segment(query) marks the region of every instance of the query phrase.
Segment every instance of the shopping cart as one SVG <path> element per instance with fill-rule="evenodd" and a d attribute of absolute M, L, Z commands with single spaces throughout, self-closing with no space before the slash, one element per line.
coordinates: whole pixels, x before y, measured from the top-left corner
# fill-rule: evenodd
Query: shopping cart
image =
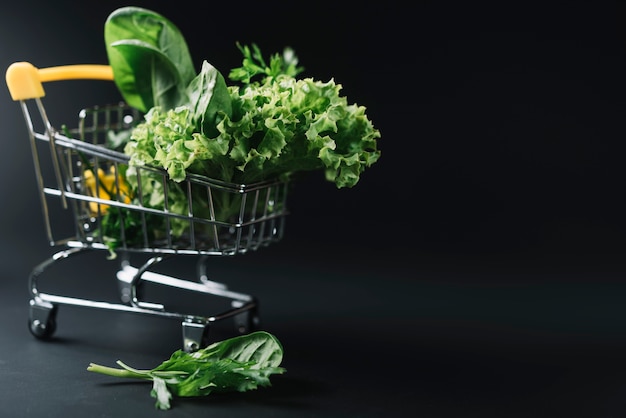
<path fill-rule="evenodd" d="M 40 196 L 47 238 L 57 252 L 34 268 L 29 278 L 30 303 L 29 314 L 29 330 L 36 338 L 47 339 L 55 333 L 58 305 L 68 305 L 157 316 L 182 321 L 183 350 L 194 351 L 208 343 L 209 328 L 216 320 L 233 319 L 236 332 L 245 333 L 259 326 L 258 300 L 251 295 L 230 290 L 225 284 L 208 279 L 206 263 L 210 257 L 238 255 L 264 247 L 282 239 L 287 211 L 286 201 L 289 184 L 284 181 L 271 181 L 252 184 L 233 184 L 190 173 L 183 182 L 173 182 L 163 169 L 146 166 L 132 167 L 137 186 L 132 197 L 124 180 L 130 169 L 129 156 L 109 146 L 110 138 L 128 133 L 143 118 L 140 113 L 123 103 L 89 108 L 79 111 L 77 127 L 57 129 L 50 121 L 43 103 L 44 92 L 43 83 L 73 80 L 113 80 L 112 67 L 105 65 L 69 65 L 39 69 L 27 62 L 15 62 L 7 69 L 6 80 L 12 99 L 20 104 L 29 134 L 36 179 Z M 61 261 L 91 251 L 105 251 L 121 262 L 116 277 L 119 288 L 119 300 L 111 301 L 40 292 L 38 282 L 49 267 Z M 164 303 L 142 300 L 142 288 L 145 283 L 225 301 L 227 306 L 209 315 L 167 310 Z M 156 265 L 173 256 L 195 256 L 197 277 L 191 279 L 174 277 L 155 271 Z M 54 217 L 69 213 L 70 232 L 59 239 L 59 224 Z M 161 202 L 145 204 L 151 190 L 159 187 L 164 197 Z M 184 208 L 174 207 L 173 195 L 184 196 Z M 143 255 L 139 264 L 130 255 Z"/>

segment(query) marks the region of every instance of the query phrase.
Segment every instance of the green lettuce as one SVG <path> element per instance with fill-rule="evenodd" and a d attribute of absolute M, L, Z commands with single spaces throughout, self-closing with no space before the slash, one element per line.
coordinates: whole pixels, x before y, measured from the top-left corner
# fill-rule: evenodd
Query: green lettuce
<path fill-rule="evenodd" d="M 323 82 L 311 78 L 299 79 L 282 74 L 261 83 L 253 83 L 242 88 L 232 88 L 233 116 L 224 115 L 218 128 L 221 134 L 217 137 L 228 141 L 231 145 L 229 156 L 236 164 L 234 177 L 244 183 L 275 177 L 285 177 L 300 171 L 324 170 L 327 180 L 334 182 L 338 188 L 355 186 L 362 172 L 378 160 L 380 153 L 377 149 L 376 139 L 381 136 L 366 115 L 364 107 L 348 103 L 346 98 L 340 95 L 341 86 L 333 81 Z"/>

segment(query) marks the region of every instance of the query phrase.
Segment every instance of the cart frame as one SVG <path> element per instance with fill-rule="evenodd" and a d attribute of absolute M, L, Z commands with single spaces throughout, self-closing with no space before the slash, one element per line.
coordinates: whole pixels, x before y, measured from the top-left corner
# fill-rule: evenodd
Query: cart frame
<path fill-rule="evenodd" d="M 105 65 L 68 65 L 40 69 L 27 62 L 15 62 L 7 69 L 6 80 L 12 99 L 20 104 L 28 131 L 47 238 L 51 246 L 60 248 L 50 257 L 34 267 L 29 278 L 29 329 L 36 338 L 49 339 L 56 330 L 56 314 L 59 305 L 68 305 L 157 316 L 182 321 L 183 350 L 192 352 L 208 344 L 209 328 L 212 323 L 228 318 L 234 319 L 236 332 L 245 333 L 259 326 L 258 302 L 254 296 L 229 290 L 226 284 L 208 279 L 206 264 L 211 256 L 231 256 L 253 251 L 282 239 L 287 212 L 286 201 L 289 182 L 276 180 L 246 185 L 229 183 L 190 173 L 183 182 L 175 185 L 162 168 L 144 166 L 131 168 L 136 176 L 136 195 L 128 196 L 124 182 L 130 166 L 128 155 L 105 146 L 108 135 L 128 132 L 141 120 L 142 114 L 123 103 L 80 110 L 78 127 L 58 131 L 49 119 L 42 98 L 46 95 L 42 83 L 80 79 L 113 81 L 112 67 Z M 62 261 L 90 251 L 105 251 L 121 258 L 120 269 L 116 273 L 120 302 L 115 302 L 73 297 L 39 291 L 39 279 L 50 267 Z M 230 308 L 206 316 L 167 310 L 164 304 L 141 300 L 140 289 L 144 282 L 225 299 L 230 302 Z M 157 264 L 173 256 L 197 256 L 197 278 L 191 280 L 168 276 L 153 270 Z M 71 212 L 74 233 L 58 238 L 56 217 L 58 213 L 49 208 L 52 203 L 60 206 L 63 213 Z M 163 188 L 164 201 L 154 205 L 145 205 L 148 191 L 142 191 L 143 184 Z M 169 197 L 175 194 L 186 196 L 187 205 L 183 209 L 174 207 Z M 130 265 L 130 255 L 134 253 L 147 254 L 148 260 L 137 266 Z M 103 219 L 116 215 L 120 227 L 116 230 L 107 229 Z M 115 234 L 115 245 L 112 251 L 110 234 Z"/>

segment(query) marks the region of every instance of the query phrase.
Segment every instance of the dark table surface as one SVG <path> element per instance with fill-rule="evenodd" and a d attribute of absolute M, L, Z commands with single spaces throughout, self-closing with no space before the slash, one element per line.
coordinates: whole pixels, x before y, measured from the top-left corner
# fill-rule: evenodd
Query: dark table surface
<path fill-rule="evenodd" d="M 200 399 L 174 398 L 171 411 L 157 412 L 150 394 L 151 383 L 118 379 L 85 371 L 90 362 L 113 366 L 117 359 L 138 368 L 153 368 L 182 346 L 180 322 L 164 318 L 60 305 L 57 317 L 57 330 L 51 341 L 41 341 L 29 334 L 27 276 L 44 249 L 5 264 L 2 274 L 0 317 L 0 376 L 2 416 L 63 417 L 69 416 L 132 417 L 163 415 L 174 417 L 208 416 L 309 417 L 385 417 L 392 416 L 459 417 L 617 417 L 626 415 L 626 333 L 624 266 L 616 257 L 548 261 L 537 257 L 488 259 L 429 255 L 412 251 L 345 253 L 341 260 L 329 261 L 329 254 L 337 255 L 342 248 L 296 248 L 286 242 L 240 256 L 215 258 L 208 266 L 216 281 L 220 276 L 231 289 L 255 295 L 260 301 L 262 328 L 274 334 L 284 344 L 286 374 L 272 376 L 272 386 L 245 393 L 208 396 Z M 93 252 L 59 263 L 40 279 L 40 286 L 50 293 L 107 300 L 116 297 L 115 261 L 106 260 L 103 252 Z M 235 335 L 226 320 L 210 329 L 212 341 Z M 184 275 L 192 271 L 187 257 L 172 259 L 169 268 Z M 205 301 L 190 298 L 181 304 L 196 309 Z M 171 302 L 179 307 L 182 301 L 172 296 Z"/>

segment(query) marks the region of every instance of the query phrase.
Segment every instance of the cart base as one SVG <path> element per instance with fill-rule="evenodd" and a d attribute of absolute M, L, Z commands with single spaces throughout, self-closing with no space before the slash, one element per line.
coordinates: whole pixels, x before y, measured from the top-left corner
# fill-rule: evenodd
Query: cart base
<path fill-rule="evenodd" d="M 32 335 L 40 339 L 51 339 L 57 328 L 56 316 L 60 305 L 76 306 L 162 317 L 181 321 L 183 350 L 193 352 L 209 344 L 209 332 L 211 325 L 217 321 L 233 319 L 235 331 L 241 334 L 245 334 L 257 329 L 260 323 L 257 300 L 250 295 L 228 290 L 224 284 L 208 280 L 203 270 L 199 271 L 201 279 L 197 282 L 176 278 L 147 270 L 164 258 L 156 256 L 139 268 L 134 267 L 124 261 L 117 274 L 121 303 L 114 303 L 39 292 L 38 281 L 41 275 L 51 266 L 60 261 L 92 249 L 87 246 L 71 243 L 69 248 L 58 252 L 32 270 L 30 281 L 29 329 Z M 163 304 L 138 300 L 138 287 L 147 282 L 213 297 L 224 298 L 230 302 L 230 307 L 214 315 L 206 316 L 168 311 Z"/>

